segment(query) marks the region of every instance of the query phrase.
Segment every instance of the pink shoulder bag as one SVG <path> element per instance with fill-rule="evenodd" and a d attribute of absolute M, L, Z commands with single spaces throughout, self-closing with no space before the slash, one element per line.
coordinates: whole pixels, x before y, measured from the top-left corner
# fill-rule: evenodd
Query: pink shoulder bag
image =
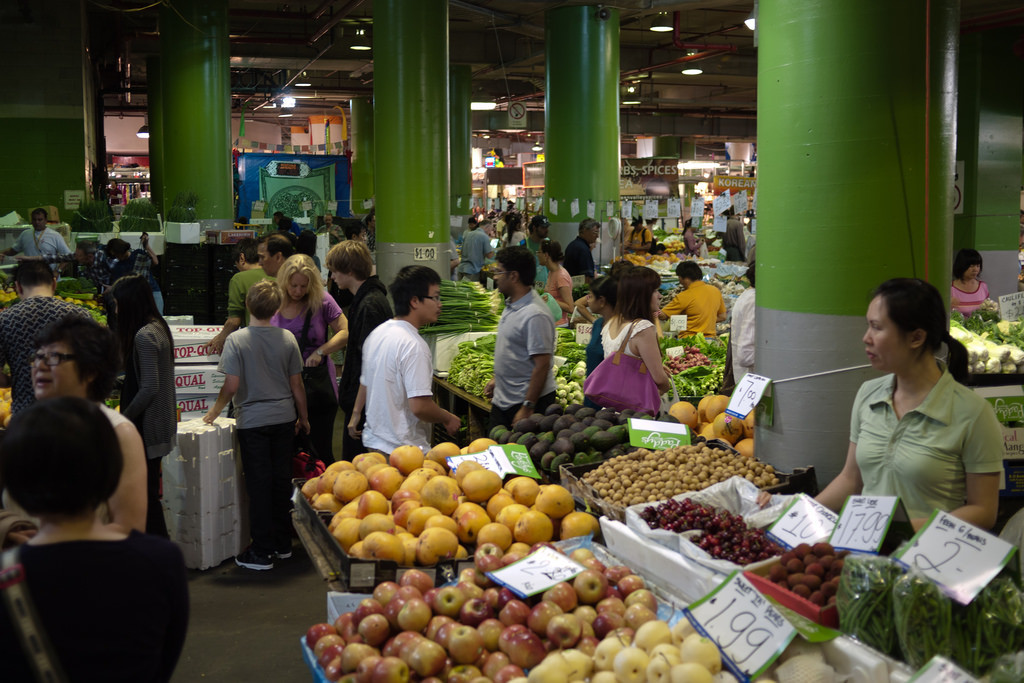
<path fill-rule="evenodd" d="M 631 325 L 618 351 L 604 359 L 587 378 L 584 384 L 584 395 L 599 405 L 619 411 L 629 409 L 655 416 L 661 407 L 661 401 L 658 389 L 642 360 L 625 354 L 625 350 L 632 336 L 635 320 Z"/>

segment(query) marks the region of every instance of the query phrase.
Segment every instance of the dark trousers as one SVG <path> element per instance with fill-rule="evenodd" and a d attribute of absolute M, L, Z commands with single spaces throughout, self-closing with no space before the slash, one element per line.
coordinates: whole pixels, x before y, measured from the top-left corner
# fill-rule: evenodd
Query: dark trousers
<path fill-rule="evenodd" d="M 488 433 L 497 426 L 502 425 L 512 429 L 512 423 L 517 412 L 522 406 L 521 402 L 505 409 L 498 408 L 492 404 L 488 429 Z M 555 392 L 552 392 L 539 398 L 534 409 L 535 414 L 543 415 L 545 410 L 555 402 L 556 396 Z"/>
<path fill-rule="evenodd" d="M 266 555 L 291 547 L 290 499 L 291 495 L 291 465 L 294 437 L 294 421 L 271 425 L 237 430 L 246 485 L 249 497 L 249 516 L 253 551 Z"/>
<path fill-rule="evenodd" d="M 366 451 L 360 439 L 351 437 L 348 430 L 348 421 L 353 409 L 353 405 L 342 405 L 341 408 L 345 422 L 343 427 L 342 458 L 347 461 L 351 461 L 358 455 Z M 359 424 L 361 430 L 365 422 L 365 413 Z"/>
<path fill-rule="evenodd" d="M 161 477 L 161 468 L 162 458 L 147 458 L 147 504 L 146 533 L 165 538 L 169 538 L 162 506 L 160 493 Z"/>
<path fill-rule="evenodd" d="M 326 402 L 322 405 L 308 405 L 307 409 L 310 426 L 309 438 L 318 457 L 326 466 L 334 462 L 333 447 L 333 435 L 335 422 L 339 408 L 336 403 Z"/>

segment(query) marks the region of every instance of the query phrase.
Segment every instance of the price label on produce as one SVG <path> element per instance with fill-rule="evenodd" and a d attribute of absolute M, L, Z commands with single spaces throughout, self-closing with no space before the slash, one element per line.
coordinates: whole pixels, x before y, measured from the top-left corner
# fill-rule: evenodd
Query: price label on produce
<path fill-rule="evenodd" d="M 753 410 L 760 401 L 771 382 L 769 378 L 752 373 L 747 373 L 740 380 L 735 389 L 726 410 L 727 414 L 743 419 Z"/>
<path fill-rule="evenodd" d="M 679 332 L 687 330 L 687 315 L 673 315 L 669 317 L 670 328 L 670 332 Z"/>
<path fill-rule="evenodd" d="M 538 594 L 560 583 L 571 579 L 585 570 L 585 567 L 574 561 L 567 556 L 551 548 L 545 546 L 524 558 L 501 569 L 486 574 L 493 582 L 508 588 L 522 598 Z"/>
<path fill-rule="evenodd" d="M 969 604 L 978 594 L 1005 566 L 1015 550 L 1015 546 L 977 527 L 936 509 L 925 526 L 921 528 L 906 546 L 893 554 L 893 558 L 908 568 L 916 569 L 935 582 L 944 593 L 961 604 Z"/>
<path fill-rule="evenodd" d="M 672 448 L 682 445 L 687 445 L 691 444 L 689 428 L 683 424 L 668 423 L 652 420 L 629 418 L 628 423 L 629 428 L 630 444 L 634 446 L 647 448 L 653 450 L 660 450 Z"/>
<path fill-rule="evenodd" d="M 777 543 L 791 549 L 803 543 L 810 544 L 826 540 L 832 533 L 838 518 L 836 514 L 805 494 L 799 494 L 796 498 L 785 510 L 781 516 L 767 531 L 767 535 Z"/>
<path fill-rule="evenodd" d="M 737 570 L 709 594 L 686 608 L 684 613 L 698 632 L 715 642 L 723 654 L 724 663 L 735 676 L 744 681 L 752 680 L 763 674 L 794 638 L 797 631 L 768 600 Z"/>
<path fill-rule="evenodd" d="M 665 355 L 670 358 L 673 358 L 685 355 L 687 347 L 683 346 L 678 346 L 676 347 L 670 347 L 665 350 Z"/>
<path fill-rule="evenodd" d="M 944 657 L 936 655 L 910 679 L 908 683 L 977 683 L 978 680 Z"/>
<path fill-rule="evenodd" d="M 844 504 L 829 541 L 833 548 L 873 553 L 878 553 L 888 533 L 893 520 L 909 523 L 909 519 L 897 496 L 849 496 Z"/>
<path fill-rule="evenodd" d="M 478 463 L 486 469 L 496 472 L 503 477 L 509 474 L 515 474 L 538 479 L 540 478 L 525 447 L 517 444 L 496 445 L 480 453 L 455 456 L 446 458 L 450 469 L 456 470 L 459 464 L 469 461 Z"/>
<path fill-rule="evenodd" d="M 578 324 L 575 329 L 575 340 L 577 344 L 585 346 L 589 344 L 593 333 L 593 324 Z"/>
<path fill-rule="evenodd" d="M 1015 292 L 1010 294 L 999 296 L 998 300 L 1000 319 L 1008 321 L 1015 321 L 1020 319 L 1024 313 L 1024 292 Z"/>
<path fill-rule="evenodd" d="M 571 277 L 571 287 L 576 288 L 582 286 L 586 284 L 586 275 L 576 275 Z"/>
<path fill-rule="evenodd" d="M 723 215 L 719 215 L 714 217 L 713 228 L 715 232 L 720 233 L 725 233 L 727 229 L 727 218 Z"/>

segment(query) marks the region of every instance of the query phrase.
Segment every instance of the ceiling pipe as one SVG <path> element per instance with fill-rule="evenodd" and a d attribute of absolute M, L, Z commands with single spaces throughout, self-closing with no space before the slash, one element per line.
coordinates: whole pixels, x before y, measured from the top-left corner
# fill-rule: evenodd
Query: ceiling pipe
<path fill-rule="evenodd" d="M 307 44 L 311 45 L 328 33 L 331 29 L 339 23 L 349 14 L 363 4 L 364 0 L 351 0 L 344 6 L 338 12 L 310 37 Z"/>
<path fill-rule="evenodd" d="M 620 79 L 627 79 L 630 77 L 683 63 L 702 60 L 730 52 L 736 51 L 734 47 L 733 50 L 719 49 L 712 49 L 681 57 L 677 59 L 624 72 L 620 73 Z"/>
<path fill-rule="evenodd" d="M 673 44 L 677 49 L 686 50 L 692 49 L 703 50 L 713 50 L 729 52 L 737 52 L 737 46 L 730 44 L 713 44 L 691 43 L 682 41 L 680 36 L 681 20 L 680 12 L 676 10 L 673 14 L 673 32 L 672 36 Z"/>
<path fill-rule="evenodd" d="M 288 88 L 291 84 L 301 76 L 302 72 L 308 69 L 328 51 L 333 47 L 333 41 L 325 47 L 314 57 L 302 67 L 295 72 L 295 73 L 277 92 L 281 92 Z M 265 100 L 254 108 L 254 111 L 259 109 L 269 104 L 273 99 L 272 97 Z"/>
<path fill-rule="evenodd" d="M 518 17 L 490 9 L 478 6 L 465 0 L 449 0 L 449 6 L 480 14 L 505 23 L 506 25 L 495 27 L 505 30 L 518 33 L 540 39 L 544 39 L 544 28 L 533 24 L 522 22 Z"/>
<path fill-rule="evenodd" d="M 1024 14 L 1024 7 L 1006 10 L 986 15 L 964 19 L 961 22 L 961 27 L 966 27 L 978 24 L 988 24 L 1019 16 Z"/>

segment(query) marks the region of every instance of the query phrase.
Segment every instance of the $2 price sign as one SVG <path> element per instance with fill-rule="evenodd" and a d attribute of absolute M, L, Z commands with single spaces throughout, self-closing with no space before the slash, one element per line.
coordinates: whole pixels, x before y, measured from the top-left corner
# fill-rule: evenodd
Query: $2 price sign
<path fill-rule="evenodd" d="M 542 547 L 530 555 L 501 569 L 487 574 L 493 581 L 508 588 L 523 598 L 538 594 L 557 584 L 571 579 L 586 569 L 570 558 L 548 547 Z"/>
<path fill-rule="evenodd" d="M 797 631 L 739 571 L 731 574 L 712 592 L 683 611 L 696 629 L 716 643 L 724 655 L 726 665 L 740 680 L 751 680 L 763 673 L 788 645 Z"/>
<path fill-rule="evenodd" d="M 829 541 L 837 549 L 877 553 L 884 540 L 897 507 L 899 499 L 895 496 L 850 496 L 844 505 Z"/>
<path fill-rule="evenodd" d="M 978 683 L 976 679 L 961 669 L 952 662 L 944 657 L 936 655 L 910 679 L 910 683 Z"/>
<path fill-rule="evenodd" d="M 942 591 L 961 604 L 969 604 L 978 594 L 1006 565 L 1015 549 L 1013 545 L 987 532 L 944 512 L 935 510 L 928 522 L 904 548 L 893 554 L 894 558 L 906 567 L 918 570 L 937 583 Z"/>
<path fill-rule="evenodd" d="M 832 532 L 837 521 L 837 515 L 816 501 L 804 494 L 800 494 L 786 509 L 781 516 L 767 531 L 768 536 L 777 543 L 791 549 L 803 543 L 811 544 L 828 538 Z"/>
<path fill-rule="evenodd" d="M 760 401 L 771 381 L 769 378 L 751 373 L 747 373 L 738 383 L 730 399 L 729 404 L 726 409 L 727 414 L 741 419 L 745 418 L 755 407 Z"/>

